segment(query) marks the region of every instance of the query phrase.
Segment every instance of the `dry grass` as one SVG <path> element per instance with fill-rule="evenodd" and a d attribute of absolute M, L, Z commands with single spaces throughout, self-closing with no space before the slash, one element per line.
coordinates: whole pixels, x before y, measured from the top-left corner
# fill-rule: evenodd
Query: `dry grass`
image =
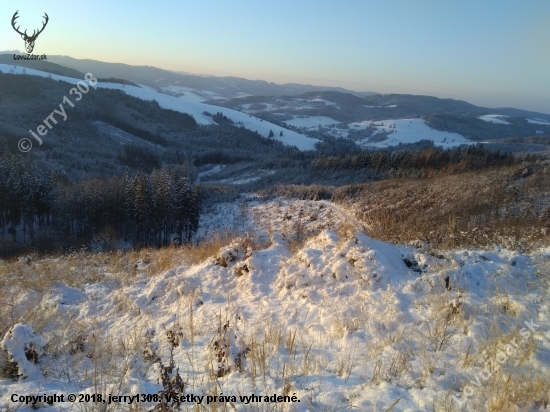
<path fill-rule="evenodd" d="M 352 321 L 336 313 L 328 335 L 320 335 L 312 328 L 285 327 L 266 313 L 265 318 L 249 325 L 243 332 L 243 337 L 250 350 L 245 378 L 250 378 L 251 386 L 258 392 L 266 391 L 275 376 L 279 386 L 275 390 L 293 394 L 303 378 L 311 379 L 311 410 L 330 410 L 357 409 L 351 396 L 337 404 L 323 404 L 315 398 L 322 392 L 323 373 L 334 374 L 346 382 L 360 373 L 361 387 L 372 389 L 386 382 L 409 388 L 424 388 L 443 371 L 450 373 L 450 366 L 444 359 L 444 352 L 456 350 L 450 346 L 451 338 L 462 330 L 465 323 L 462 312 L 454 313 L 450 305 L 450 294 L 436 288 L 420 304 L 438 317 L 427 319 L 425 327 L 421 325 L 413 333 L 393 326 L 402 324 L 402 319 L 392 317 L 395 325 L 387 321 L 383 330 L 377 328 L 374 302 L 364 302 L 364 297 L 359 295 L 349 301 L 350 306 L 360 308 Z M 128 393 L 129 389 L 122 378 L 127 374 L 131 358 L 142 352 L 148 345 L 143 333 L 151 319 L 145 319 L 123 337 L 114 337 L 101 330 L 102 319 L 91 319 L 84 323 L 70 319 L 66 321 L 51 313 L 42 312 L 25 315 L 37 332 L 56 321 L 58 333 L 49 335 L 48 343 L 52 366 L 43 363 L 42 370 L 50 374 L 60 373 L 60 359 L 67 363 L 61 371 L 74 379 L 93 383 L 94 391 L 106 393 L 115 390 L 121 393 Z M 479 402 L 478 410 L 498 411 L 517 410 L 518 405 L 538 405 L 543 408 L 548 400 L 549 380 L 535 360 L 538 351 L 535 341 L 529 341 L 512 360 L 519 362 L 519 368 L 512 371 L 504 369 L 479 388 L 471 402 Z M 134 261 L 149 261 L 147 269 L 153 275 L 173 266 L 198 262 L 219 252 L 218 241 L 225 247 L 224 240 L 218 239 L 199 251 L 200 247 L 168 248 L 157 251 L 144 250 L 117 255 L 82 253 L 80 264 L 76 256 L 60 261 L 60 270 L 70 264 L 93 268 L 95 263 L 101 262 L 111 269 L 127 267 L 127 275 L 132 277 Z M 202 390 L 204 394 L 216 395 L 222 392 L 223 379 L 218 378 L 200 363 L 200 352 L 193 352 L 191 348 L 188 352 L 191 374 L 186 378 L 192 390 Z M 205 330 L 205 319 L 197 320 L 194 326 L 191 312 L 186 322 L 185 312 L 186 304 L 182 298 L 181 321 L 182 340 L 193 342 L 194 328 Z M 376 336 L 365 347 L 346 344 L 346 332 L 357 328 L 376 332 Z M 468 351 L 457 360 L 463 369 L 476 373 L 485 361 L 480 354 Z M 488 355 L 493 357 L 501 342 L 509 341 L 518 331 L 503 336 L 496 327 L 483 347 Z M 251 405 L 249 411 L 291 411 L 296 405 L 267 405 Z M 200 409 L 195 404 L 183 410 L 205 410 L 234 411 L 229 403 L 216 403 Z M 458 410 L 443 393 L 434 405 L 435 410 Z M 79 375 L 78 366 L 86 358 L 90 359 L 90 369 Z M 540 280 L 548 282 L 548 266 L 541 266 Z M 325 352 L 336 345 L 342 350 L 331 358 Z M 89 411 L 101 410 L 90 404 L 82 404 L 78 410 Z M 399 410 L 399 403 L 393 403 L 376 410 Z M 380 304 L 392 300 L 393 292 L 386 291 Z M 25 268 L 40 264 L 31 260 L 31 264 L 12 262 Z M 167 334 L 158 334 L 161 344 L 166 346 Z M 85 349 L 79 350 L 78 339 L 87 342 Z M 251 238 L 240 242 L 257 247 Z M 5 300 L 9 297 L 0 290 L 0 299 Z M 342 227 L 342 234 L 348 233 L 350 228 Z M 90 279 L 97 275 L 90 269 Z M 231 236 L 226 242 L 235 241 Z M 100 260 L 112 256 L 108 261 Z M 91 331 L 99 331 L 95 336 Z M 60 381 L 66 377 L 59 375 Z M 122 410 L 112 406 L 112 410 Z M 43 282 L 52 280 L 46 277 Z"/>
<path fill-rule="evenodd" d="M 525 249 L 548 239 L 550 223 L 550 165 L 547 161 L 534 164 L 519 165 L 426 179 L 395 179 L 359 185 L 347 186 L 337 190 L 332 198 L 334 202 L 354 212 L 356 218 L 365 224 L 370 230 L 370 235 L 381 240 L 403 243 L 418 239 L 422 239 L 437 247 L 480 246 L 500 244 L 508 248 Z"/>
<path fill-rule="evenodd" d="M 442 373 L 453 373 L 453 367 L 445 357 L 446 352 L 456 353 L 456 367 L 475 374 L 483 364 L 482 351 L 457 351 L 456 340 L 470 326 L 461 309 L 451 305 L 453 294 L 444 290 L 443 284 L 426 295 L 420 292 L 414 303 L 419 311 L 436 315 L 405 329 L 405 319 L 385 307 L 394 300 L 394 292 L 387 290 L 379 301 L 359 294 L 349 300 L 347 308 L 331 307 L 327 298 L 326 313 L 333 317 L 330 329 L 321 334 L 313 327 L 284 326 L 267 312 L 261 319 L 247 325 L 240 336 L 250 350 L 243 382 L 250 377 L 250 386 L 244 385 L 247 394 L 251 387 L 259 392 L 273 389 L 270 382 L 277 381 L 276 389 L 288 394 L 300 389 L 300 382 L 311 378 L 311 410 L 359 410 L 351 396 L 335 405 L 323 405 L 314 399 L 322 390 L 323 373 L 333 374 L 351 382 L 359 377 L 361 388 L 372 388 L 387 381 L 405 388 L 424 388 Z M 144 315 L 124 337 L 114 337 L 99 327 L 103 319 L 91 319 L 85 322 L 62 318 L 54 312 L 14 309 L 13 295 L 6 292 L 16 286 L 22 292 L 35 291 L 39 296 L 58 280 L 74 288 L 88 283 L 115 279 L 123 284 L 132 282 L 140 273 L 155 276 L 175 267 L 199 263 L 217 254 L 220 248 L 236 241 L 236 235 L 226 233 L 200 245 L 108 253 L 75 252 L 69 255 L 39 259 L 31 255 L 29 260 L 3 262 L 0 266 L 0 332 L 20 318 L 30 323 L 38 333 L 54 324 L 56 332 L 47 336 L 53 366 L 42 365 L 50 373 L 67 372 L 73 379 L 78 375 L 77 366 L 86 356 L 92 361 L 89 371 L 77 378 L 92 383 L 96 392 L 109 392 L 106 385 L 115 385 L 120 393 L 129 391 L 122 382 L 133 356 L 143 353 L 148 344 L 142 332 L 155 320 Z M 443 219 L 451 212 L 485 211 L 490 199 L 507 205 L 510 194 L 501 194 L 490 185 L 502 177 L 503 170 L 484 173 L 481 179 L 476 173 L 461 175 L 464 182 L 455 176 L 425 180 L 379 182 L 373 192 L 372 203 L 382 208 L 385 194 L 397 201 L 404 218 L 395 222 L 392 213 L 380 220 L 379 233 L 389 236 L 419 236 L 409 227 L 399 228 L 399 222 L 418 223 L 424 231 L 429 229 L 431 212 L 434 227 L 452 234 L 458 233 L 464 225 L 457 213 L 453 219 Z M 502 411 L 517 410 L 518 405 L 547 407 L 550 380 L 535 358 L 540 351 L 533 340 L 525 344 L 512 360 L 520 365 L 514 369 L 503 369 L 476 391 L 477 410 Z M 189 390 L 214 395 L 222 392 L 223 379 L 219 379 L 201 363 L 201 352 L 196 350 L 211 335 L 210 320 L 193 315 L 192 296 L 182 296 L 176 327 L 182 341 L 191 342 L 187 346 Z M 547 169 L 542 176 L 532 175 L 533 179 L 511 180 L 520 191 L 520 196 L 535 197 L 550 193 Z M 504 335 L 496 325 L 483 347 L 488 356 L 494 356 L 501 343 L 512 339 L 517 329 Z M 441 203 L 462 187 L 471 186 L 481 200 L 471 206 L 463 199 L 456 200 L 458 206 Z M 313 233 L 290 222 L 287 236 L 296 251 Z M 346 335 L 355 330 L 362 330 L 373 335 L 365 346 L 347 345 Z M 355 229 L 350 223 L 336 227 L 341 245 L 352 240 Z M 458 411 L 446 392 L 433 404 L 433 410 Z M 504 314 L 513 320 L 516 315 L 504 292 L 493 300 L 495 305 L 506 309 Z M 250 405 L 249 411 L 289 411 L 296 405 L 266 405 Z M 544 261 L 539 265 L 538 280 L 541 285 L 550 285 L 550 262 Z M 243 248 L 262 249 L 268 245 L 249 236 L 238 239 Z M 213 404 L 207 407 L 189 406 L 186 410 L 234 410 L 230 404 Z M 133 310 L 122 292 L 118 304 L 121 311 Z M 398 400 L 375 410 L 399 410 L 400 404 Z M 297 324 L 304 323 L 301 312 L 294 311 Z M 513 179 L 517 170 L 508 169 L 504 176 Z M 161 344 L 166 346 L 167 336 L 158 334 Z M 344 314 L 349 308 L 356 308 L 353 317 Z M 331 357 L 330 352 L 335 346 L 341 350 Z M 83 405 L 80 410 L 94 410 L 92 406 Z M 68 360 L 65 368 L 60 368 L 61 360 Z M 79 345 L 80 340 L 88 344 L 83 350 Z M 414 205 L 417 209 L 409 211 L 406 205 Z M 475 201 L 475 195 L 470 194 L 469 201 Z"/>
<path fill-rule="evenodd" d="M 133 280 L 138 273 L 145 273 L 151 277 L 177 266 L 197 264 L 216 254 L 222 246 L 229 244 L 238 237 L 230 233 L 223 233 L 215 236 L 210 240 L 199 245 L 188 245 L 180 247 L 169 246 L 159 249 L 148 249 L 108 252 L 91 252 L 86 250 L 42 258 L 36 255 L 30 255 L 20 258 L 15 258 L 5 261 L 0 266 L 0 296 L 6 285 L 19 286 L 24 290 L 33 290 L 41 292 L 49 288 L 56 282 L 62 282 L 70 287 L 78 287 L 86 284 L 110 280 L 114 277 L 122 281 Z M 248 235 L 245 239 L 246 245 L 256 249 L 261 248 L 266 245 L 258 242 L 252 237 Z"/>
<path fill-rule="evenodd" d="M 550 387 L 550 378 L 536 359 L 536 355 L 539 351 L 536 338 L 530 338 L 525 342 L 521 344 L 521 337 L 517 331 L 506 334 L 502 334 L 495 330 L 493 335 L 486 343 L 482 352 L 475 355 L 466 369 L 471 371 L 471 380 L 464 382 L 464 386 L 468 385 L 474 387 L 471 381 L 479 380 L 482 384 L 475 388 L 475 395 L 469 399 L 469 405 L 492 412 L 511 411 L 517 411 L 518 405 L 532 405 L 538 408 L 546 408 L 550 402 L 550 395 L 548 391 Z M 509 356 L 509 360 L 501 365 L 496 361 L 498 353 L 503 354 L 505 344 L 511 342 L 513 338 L 515 342 L 520 342 L 519 349 Z M 486 381 L 478 374 L 480 370 L 486 374 L 490 372 L 490 376 Z"/>
<path fill-rule="evenodd" d="M 12 294 L 15 289 L 22 293 L 35 293 L 37 299 L 56 283 L 60 282 L 70 287 L 78 288 L 86 284 L 116 280 L 122 285 L 132 282 L 142 273 L 151 276 L 155 276 L 175 267 L 196 264 L 216 255 L 221 247 L 231 243 L 238 236 L 228 233 L 224 233 L 198 245 L 189 245 L 181 247 L 167 247 L 160 249 L 150 249 L 104 252 L 91 252 L 84 249 L 73 253 L 47 257 L 40 257 L 36 255 L 28 255 L 21 258 L 3 261 L 0 267 L 0 333 L 1 337 L 21 316 L 36 318 L 31 309 L 17 305 L 17 295 Z M 253 237 L 249 236 L 243 240 L 244 246 L 259 250 L 267 245 L 257 242 Z M 124 307 L 125 301 L 119 303 Z"/>

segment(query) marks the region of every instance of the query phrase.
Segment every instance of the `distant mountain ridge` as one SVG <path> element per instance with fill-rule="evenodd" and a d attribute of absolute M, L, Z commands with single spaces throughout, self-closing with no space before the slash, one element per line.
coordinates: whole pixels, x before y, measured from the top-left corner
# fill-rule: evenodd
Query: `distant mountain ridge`
<path fill-rule="evenodd" d="M 322 87 L 296 84 L 279 85 L 261 80 L 254 81 L 235 77 L 221 77 L 183 74 L 148 66 L 132 66 L 125 64 L 75 59 L 68 56 L 49 56 L 47 61 L 12 61 L 12 55 L 0 52 L 0 63 L 22 66 L 82 80 L 84 73 L 93 73 L 100 81 L 128 85 L 141 85 L 145 93 L 157 92 L 164 98 L 168 96 L 183 104 L 207 103 L 207 109 L 194 113 L 195 119 L 200 122 L 206 112 L 210 113 L 212 105 L 236 110 L 234 115 L 247 121 L 253 117 L 260 119 L 260 123 L 250 129 L 269 124 L 281 128 L 288 129 L 310 138 L 321 140 L 344 137 L 359 141 L 371 138 L 371 134 L 377 132 L 365 122 L 392 120 L 399 123 L 398 119 L 421 118 L 429 128 L 423 131 L 418 130 L 414 140 L 429 136 L 432 129 L 443 132 L 455 133 L 470 141 L 485 142 L 494 140 L 550 136 L 550 114 L 541 113 L 513 108 L 490 108 L 478 106 L 461 100 L 421 95 L 395 94 L 375 94 L 368 92 L 354 92 L 339 88 Z M 399 142 L 395 135 L 389 140 L 384 131 L 378 130 L 382 135 L 373 136 L 377 142 L 385 140 Z M 238 112 L 246 114 L 243 118 Z M 326 127 L 319 127 L 322 122 Z"/>
<path fill-rule="evenodd" d="M 292 96 L 281 97 L 273 96 L 252 96 L 218 101 L 214 104 L 235 109 L 247 104 L 270 104 L 277 108 L 276 111 L 295 114 L 299 112 L 277 107 L 281 100 L 296 99 L 327 101 L 335 104 L 309 110 L 300 109 L 299 113 L 311 115 L 325 115 L 343 122 L 348 121 L 379 120 L 409 117 L 420 117 L 438 114 L 442 114 L 463 117 L 473 117 L 491 114 L 514 117 L 539 118 L 550 122 L 550 114 L 529 111 L 513 108 L 490 108 L 478 106 L 465 101 L 448 98 L 444 99 L 432 96 L 401 94 L 374 95 L 361 97 L 348 93 L 336 91 L 315 91 Z M 261 110 L 255 112 L 257 116 Z"/>
<path fill-rule="evenodd" d="M 13 54 L 21 54 L 18 50 L 12 51 L 0 52 L 0 64 L 14 65 L 33 69 L 63 76 L 74 78 L 83 78 L 85 74 L 77 70 L 47 61 L 43 60 L 42 61 L 36 60 L 21 60 L 13 61 Z"/>
<path fill-rule="evenodd" d="M 287 96 L 307 98 L 322 98 L 349 106 L 365 105 L 370 108 L 369 114 L 373 114 L 377 117 L 384 117 L 389 113 L 383 108 L 396 105 L 397 110 L 393 110 L 393 115 L 406 116 L 419 116 L 434 113 L 442 113 L 460 116 L 477 114 L 481 115 L 489 113 L 515 117 L 530 117 L 537 116 L 550 121 L 550 114 L 542 113 L 507 107 L 497 108 L 488 108 L 474 105 L 465 101 L 452 99 L 444 99 L 432 96 L 403 94 L 381 94 L 373 92 L 358 92 L 338 87 L 305 85 L 296 83 L 278 84 L 261 80 L 251 80 L 235 77 L 221 77 L 194 74 L 166 70 L 150 66 L 136 66 L 120 63 L 110 63 L 89 59 L 76 59 L 69 56 L 49 55 L 47 61 L 31 61 L 17 60 L 17 65 L 75 78 L 81 78 L 85 73 L 92 72 L 97 78 L 123 79 L 136 84 L 142 84 L 164 93 L 172 86 L 192 89 L 198 91 L 209 91 L 214 99 L 221 97 L 229 99 L 227 108 L 237 103 L 230 100 L 249 96 L 280 97 Z M 11 55 L 21 53 L 15 49 L 11 51 L 0 51 L 0 63 L 14 64 Z"/>
<path fill-rule="evenodd" d="M 225 77 L 207 76 L 178 73 L 150 66 L 135 66 L 119 63 L 109 63 L 88 59 L 76 59 L 68 56 L 48 55 L 48 61 L 83 72 L 92 72 L 96 77 L 109 78 L 120 78 L 151 87 L 157 90 L 168 86 L 175 86 L 186 87 L 196 90 L 208 90 L 216 93 L 226 98 L 232 98 L 241 95 L 269 95 L 273 96 L 294 95 L 321 90 L 346 92 L 361 97 L 377 94 L 373 92 L 357 92 L 338 87 L 305 85 L 301 84 L 291 83 L 281 85 L 261 80 L 251 80 L 235 77 Z"/>

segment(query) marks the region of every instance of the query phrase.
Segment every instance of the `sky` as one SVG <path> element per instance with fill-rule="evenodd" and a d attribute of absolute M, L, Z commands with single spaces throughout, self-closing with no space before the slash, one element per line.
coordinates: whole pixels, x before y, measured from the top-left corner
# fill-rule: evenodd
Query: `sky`
<path fill-rule="evenodd" d="M 513 107 L 550 113 L 550 1 L 478 0 L 339 0 L 248 0 L 138 1 L 120 0 L 68 1 L 0 0 L 0 50 L 24 50 L 24 42 L 11 26 L 12 14 L 19 10 L 18 24 L 31 32 L 41 27 L 43 12 L 48 13 L 50 20 L 47 27 L 37 40 L 34 53 L 158 67 L 163 69 L 221 76 L 232 76 L 283 83 L 297 83 L 344 87 L 352 90 L 429 95 L 464 100 L 487 107 Z"/>

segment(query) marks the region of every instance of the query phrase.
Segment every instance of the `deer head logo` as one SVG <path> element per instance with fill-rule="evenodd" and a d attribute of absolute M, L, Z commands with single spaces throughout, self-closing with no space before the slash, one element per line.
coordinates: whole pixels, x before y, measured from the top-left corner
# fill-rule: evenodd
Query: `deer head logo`
<path fill-rule="evenodd" d="M 16 20 L 18 17 L 18 11 L 12 16 L 12 26 L 17 33 L 19 33 L 25 42 L 25 46 L 26 50 L 29 54 L 33 52 L 35 42 L 39 34 L 43 31 L 47 24 L 49 20 L 48 16 L 45 12 L 45 21 L 42 28 L 37 32 L 35 29 L 31 36 L 27 36 L 27 30 L 24 32 L 19 31 L 19 26 L 15 28 Z"/>

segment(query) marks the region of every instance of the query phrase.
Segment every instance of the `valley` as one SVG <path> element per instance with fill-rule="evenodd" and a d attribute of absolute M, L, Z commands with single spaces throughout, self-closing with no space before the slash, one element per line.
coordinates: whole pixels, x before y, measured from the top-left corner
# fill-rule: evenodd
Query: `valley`
<path fill-rule="evenodd" d="M 13 63 L 0 53 L 0 411 L 40 409 L 46 411 L 266 411 L 289 412 L 352 411 L 486 411 L 544 410 L 550 402 L 550 244 L 550 114 L 511 108 L 486 108 L 459 100 L 408 94 L 361 92 L 341 88 L 178 73 L 149 66 L 135 66 L 53 55 L 46 61 Z M 83 98 L 62 108 L 59 102 L 78 84 L 90 87 Z M 87 399 L 110 399 L 114 402 L 68 402 L 68 393 Z M 20 150 L 22 138 L 33 144 L 27 152 Z M 143 401 L 129 402 L 141 393 Z"/>

